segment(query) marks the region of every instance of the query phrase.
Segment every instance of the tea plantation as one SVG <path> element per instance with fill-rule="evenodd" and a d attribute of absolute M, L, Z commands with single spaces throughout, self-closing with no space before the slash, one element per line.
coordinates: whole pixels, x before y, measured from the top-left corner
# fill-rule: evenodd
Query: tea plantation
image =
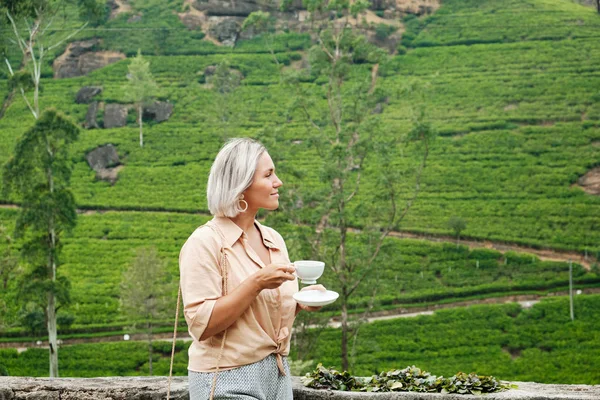
<path fill-rule="evenodd" d="M 405 31 L 394 55 L 380 69 L 379 86 L 383 88 L 381 138 L 403 137 L 411 130 L 415 114 L 421 109 L 438 134 L 430 154 L 419 198 L 397 230 L 449 236 L 448 219 L 458 216 L 467 222 L 462 237 L 589 254 L 592 260 L 600 258 L 600 197 L 583 191 L 577 180 L 600 163 L 600 13 L 569 0 L 445 0 L 435 14 L 403 18 Z M 83 130 L 73 149 L 74 172 L 71 186 L 81 212 L 76 229 L 65 238 L 60 271 L 70 279 L 72 304 L 59 312 L 75 317 L 72 325 L 59 327 L 59 337 L 123 332 L 131 323 L 120 311 L 119 283 L 139 247 L 155 246 L 167 262 L 173 303 L 177 292 L 179 248 L 192 231 L 209 219 L 205 196 L 207 175 L 213 159 L 226 137 L 267 137 L 285 188 L 301 183 L 308 191 L 323 188 L 317 169 L 321 160 L 307 142 L 309 126 L 294 104 L 287 86 L 280 84 L 278 62 L 287 73 L 306 61 L 312 38 L 307 34 L 287 32 L 276 35 L 270 47 L 260 36 L 226 48 L 205 40 L 205 31 L 187 29 L 176 15 L 186 10 L 182 0 L 130 0 L 132 11 L 80 32 L 73 40 L 101 38 L 96 50 L 118 51 L 131 58 L 141 49 L 160 88 L 157 98 L 174 104 L 173 116 L 163 123 L 144 122 L 144 147 L 140 149 L 135 114 L 130 110 L 125 128 Z M 565 298 L 547 301 L 523 311 L 516 305 L 474 307 L 436 312 L 435 316 L 380 322 L 361 327 L 352 372 L 365 375 L 413 363 L 436 374 L 452 375 L 460 370 L 510 379 L 570 383 L 600 384 L 598 347 L 599 296 L 577 297 L 575 322 L 570 322 Z M 536 256 L 416 240 L 388 238 L 376 263 L 378 273 L 371 275 L 352 300 L 353 313 L 365 308 L 377 284 L 376 310 L 520 293 L 545 293 L 568 288 L 568 264 L 538 260 Z M 52 61 L 67 49 L 67 43 L 50 53 L 42 70 L 41 107 L 55 107 L 82 124 L 89 105 L 75 103 L 75 95 L 82 86 L 95 85 L 104 89 L 94 100 L 125 104 L 128 58 L 77 78 L 53 79 Z M 63 347 L 61 351 L 61 376 L 139 375 L 147 372 L 145 343 L 106 343 Z M 28 332 L 18 323 L 23 313 L 17 295 L 18 279 L 10 279 L 0 293 L 0 341 L 28 340 L 44 335 Z M 19 137 L 34 123 L 24 101 L 17 94 L 0 122 L 0 166 L 8 160 Z M 376 194 L 375 179 L 382 172 L 376 157 L 367 158 L 357 204 L 350 210 L 352 227 L 364 228 L 363 206 L 385 207 Z M 84 158 L 90 151 L 109 142 L 116 147 L 123 166 L 114 185 L 98 180 Z M 18 355 L 14 350 L 0 350 L 0 361 L 13 375 L 47 375 L 47 351 L 33 349 Z M 239 87 L 226 99 L 206 82 L 205 70 L 224 61 L 244 76 Z M 271 213 L 265 219 L 284 235 L 292 258 L 307 258 L 306 244 L 298 242 L 297 232 L 315 223 L 309 206 L 301 214 L 307 226 L 292 226 Z M 339 333 L 325 330 L 310 357 L 327 366 L 338 365 Z M 600 286 L 600 268 L 593 262 L 590 271 L 575 263 L 574 281 L 577 288 Z M 301 85 L 312 97 L 313 112 L 326 106 L 322 82 L 310 75 Z M 409 176 L 416 156 L 409 145 L 393 166 Z M 156 374 L 166 373 L 168 344 L 156 343 Z M 0 224 L 12 231 L 17 210 L 0 207 Z M 180 343 L 176 365 L 178 373 L 184 374 L 187 357 Z M 0 94 L 8 94 L 7 70 L 0 70 Z M 321 282 L 335 291 L 339 282 L 326 272 Z M 348 244 L 359 252 L 365 243 L 355 234 Z M 70 28 L 78 27 L 77 14 L 67 7 Z M 402 197 L 409 198 L 414 182 L 407 178 Z M 0 204 L 18 203 L 18 197 L 0 197 Z M 14 66 L 21 59 L 14 49 L 9 57 Z M 139 13 L 142 21 L 126 22 Z M 222 121 L 224 111 L 231 117 L 225 125 Z M 51 32 L 50 41 L 65 32 Z M 336 303 L 325 310 L 337 313 Z M 167 330 L 171 321 L 158 322 Z"/>
<path fill-rule="evenodd" d="M 495 375 L 498 379 L 550 383 L 577 383 L 600 384 L 600 329 L 597 311 L 600 306 L 600 295 L 583 295 L 575 299 L 575 321 L 569 321 L 568 298 L 560 297 L 543 301 L 528 309 L 521 309 L 518 304 L 473 306 L 467 308 L 438 311 L 433 315 L 376 322 L 362 326 L 359 333 L 360 339 L 354 354 L 352 371 L 355 375 L 368 376 L 390 369 L 414 364 L 437 375 L 451 376 L 460 371 Z M 113 342 L 64 346 L 60 353 L 61 376 L 93 377 L 97 376 L 148 375 L 147 343 L 141 342 Z M 47 349 L 30 349 L 18 355 L 16 349 L 0 349 L 0 358 L 11 375 L 42 376 L 47 375 Z M 321 335 L 312 353 L 304 357 L 329 366 L 339 366 L 339 333 L 335 330 L 326 330 Z M 167 342 L 154 343 L 153 366 L 155 374 L 164 376 L 168 373 L 171 344 Z M 187 343 L 177 342 L 174 369 L 176 375 L 187 375 Z"/>

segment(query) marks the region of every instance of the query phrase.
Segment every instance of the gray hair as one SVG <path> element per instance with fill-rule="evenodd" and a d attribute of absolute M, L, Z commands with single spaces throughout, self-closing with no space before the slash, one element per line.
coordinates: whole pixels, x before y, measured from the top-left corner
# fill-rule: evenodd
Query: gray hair
<path fill-rule="evenodd" d="M 243 211 L 239 206 L 239 201 L 242 194 L 252 183 L 259 159 L 266 150 L 262 144 L 250 138 L 236 138 L 228 141 L 221 149 L 217 155 L 211 167 L 208 180 L 207 191 L 208 208 L 211 214 L 215 216 L 233 218 Z"/>

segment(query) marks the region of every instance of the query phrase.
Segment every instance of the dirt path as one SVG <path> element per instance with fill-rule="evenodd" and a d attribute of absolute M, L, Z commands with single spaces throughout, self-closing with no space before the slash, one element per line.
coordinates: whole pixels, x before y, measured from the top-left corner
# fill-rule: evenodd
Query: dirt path
<path fill-rule="evenodd" d="M 501 242 L 496 242 L 487 240 L 479 241 L 471 239 L 467 240 L 460 240 L 460 244 L 468 246 L 470 250 L 481 248 L 494 249 L 501 252 L 513 251 L 533 254 L 545 261 L 556 261 L 567 262 L 571 261 L 581 264 L 585 269 L 589 271 L 593 263 L 598 262 L 595 258 L 589 255 L 586 256 L 580 253 L 573 251 L 561 251 L 549 249 L 538 249 L 526 246 Z M 456 238 L 446 235 L 422 234 L 400 231 L 392 231 L 389 236 L 400 238 L 407 238 L 437 242 L 447 242 L 456 243 Z M 97 213 L 116 211 L 125 212 L 128 210 L 115 210 L 111 209 L 91 210 L 82 209 L 77 212 L 83 215 L 89 215 Z M 17 209 L 19 206 L 12 204 L 0 204 L 0 208 L 13 209 Z M 168 211 L 144 211 L 150 213 L 165 213 Z M 349 229 L 354 233 L 360 233 L 360 229 Z M 175 213 L 188 213 L 179 211 L 171 211 Z M 204 213 L 193 213 L 200 215 L 209 215 Z"/>
<path fill-rule="evenodd" d="M 485 304 L 503 304 L 517 302 L 524 308 L 529 308 L 536 304 L 543 298 L 568 295 L 568 292 L 555 292 L 543 296 L 537 295 L 516 295 L 483 299 L 464 301 L 420 307 L 404 308 L 373 312 L 366 322 L 370 322 L 400 318 L 407 318 L 425 315 L 433 315 L 436 310 L 452 308 L 467 307 L 472 305 Z M 115 335 L 92 338 L 67 339 L 59 342 L 62 346 L 87 343 L 114 342 L 124 341 L 123 335 Z M 48 341 L 40 341 L 36 342 L 10 342 L 0 343 L 0 348 L 16 348 L 18 352 L 22 352 L 30 348 L 48 348 Z M 154 334 L 153 340 L 158 341 L 172 341 L 172 332 Z M 185 329 L 179 328 L 177 338 L 179 340 L 188 341 L 192 340 Z M 596 294 L 600 293 L 600 288 L 589 288 L 578 291 L 577 295 L 586 294 Z M 130 335 L 128 341 L 146 341 L 146 335 L 142 333 Z M 341 324 L 338 317 L 334 317 L 329 321 L 328 326 L 332 328 L 340 328 Z"/>

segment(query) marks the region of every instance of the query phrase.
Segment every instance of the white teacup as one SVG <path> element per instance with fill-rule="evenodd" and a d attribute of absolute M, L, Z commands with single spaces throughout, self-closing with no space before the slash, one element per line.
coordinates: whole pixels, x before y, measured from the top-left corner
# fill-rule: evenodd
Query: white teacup
<path fill-rule="evenodd" d="M 325 263 L 324 262 L 308 260 L 294 261 L 293 264 L 296 270 L 295 274 L 299 278 L 303 284 L 316 284 L 316 280 L 323 274 L 324 270 Z"/>

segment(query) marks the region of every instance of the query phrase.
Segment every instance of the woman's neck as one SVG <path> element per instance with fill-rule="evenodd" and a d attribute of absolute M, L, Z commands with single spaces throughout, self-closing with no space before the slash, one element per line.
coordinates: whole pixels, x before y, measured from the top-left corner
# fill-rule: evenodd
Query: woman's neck
<path fill-rule="evenodd" d="M 231 218 L 232 221 L 245 232 L 248 234 L 254 226 L 254 222 L 256 215 L 257 211 L 248 210 L 245 212 L 240 213 L 235 217 Z"/>

